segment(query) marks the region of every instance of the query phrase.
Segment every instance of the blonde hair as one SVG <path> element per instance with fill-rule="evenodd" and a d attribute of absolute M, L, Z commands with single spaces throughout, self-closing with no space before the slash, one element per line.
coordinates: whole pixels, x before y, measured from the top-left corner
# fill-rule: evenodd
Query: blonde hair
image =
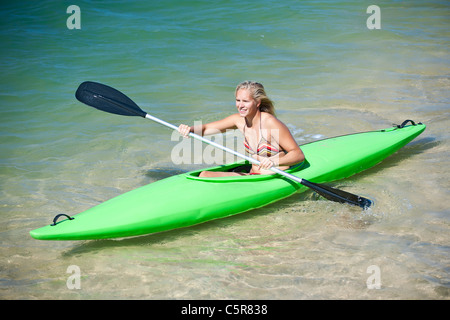
<path fill-rule="evenodd" d="M 249 81 L 245 81 L 241 83 L 236 87 L 235 93 L 242 89 L 245 89 L 250 91 L 254 99 L 260 101 L 260 111 L 262 112 L 266 112 L 274 116 L 275 116 L 275 108 L 273 103 L 271 99 L 269 99 L 262 84 L 261 84 L 257 82 Z"/>

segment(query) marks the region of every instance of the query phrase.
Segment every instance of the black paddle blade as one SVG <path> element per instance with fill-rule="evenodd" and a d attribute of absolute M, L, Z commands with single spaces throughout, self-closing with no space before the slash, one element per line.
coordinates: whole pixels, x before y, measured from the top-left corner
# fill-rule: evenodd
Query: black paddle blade
<path fill-rule="evenodd" d="M 325 198 L 329 200 L 341 203 L 347 203 L 352 205 L 359 206 L 364 209 L 368 208 L 372 205 L 372 201 L 366 198 L 359 196 L 340 190 L 329 187 L 321 184 L 313 183 L 309 181 L 303 179 L 301 183 L 312 189 Z"/>
<path fill-rule="evenodd" d="M 146 114 L 147 113 L 142 110 L 128 97 L 119 91 L 106 85 L 89 81 L 81 83 L 77 90 L 75 95 L 78 100 L 83 103 L 90 106 L 103 111 L 119 115 L 130 116 L 140 116 L 145 118 Z"/>

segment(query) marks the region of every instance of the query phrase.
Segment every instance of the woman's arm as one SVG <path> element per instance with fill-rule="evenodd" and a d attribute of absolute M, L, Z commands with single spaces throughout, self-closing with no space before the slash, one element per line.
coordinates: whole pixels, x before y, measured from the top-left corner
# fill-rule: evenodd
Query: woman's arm
<path fill-rule="evenodd" d="M 179 126 L 179 131 L 182 136 L 187 137 L 190 132 L 193 132 L 197 134 L 202 136 L 216 134 L 224 132 L 228 129 L 237 129 L 237 119 L 240 118 L 238 114 L 233 114 L 223 119 L 209 123 L 200 125 L 192 126 L 188 126 L 183 124 Z"/>
<path fill-rule="evenodd" d="M 278 145 L 287 153 L 280 157 L 280 153 L 275 156 L 268 158 L 258 157 L 261 162 L 261 169 L 269 169 L 272 165 L 271 163 L 276 166 L 291 166 L 301 162 L 305 160 L 305 156 L 290 132 L 286 125 L 274 117 L 270 117 L 267 122 L 267 127 L 269 128 L 268 133 L 271 137 L 277 137 Z"/>

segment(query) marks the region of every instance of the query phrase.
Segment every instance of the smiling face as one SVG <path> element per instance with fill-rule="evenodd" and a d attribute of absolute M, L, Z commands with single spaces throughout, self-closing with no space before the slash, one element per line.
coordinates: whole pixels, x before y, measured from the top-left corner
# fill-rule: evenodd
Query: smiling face
<path fill-rule="evenodd" d="M 236 106 L 240 115 L 243 117 L 252 116 L 254 116 L 256 113 L 260 104 L 260 101 L 254 99 L 254 98 L 250 90 L 245 89 L 241 89 L 236 92 Z"/>

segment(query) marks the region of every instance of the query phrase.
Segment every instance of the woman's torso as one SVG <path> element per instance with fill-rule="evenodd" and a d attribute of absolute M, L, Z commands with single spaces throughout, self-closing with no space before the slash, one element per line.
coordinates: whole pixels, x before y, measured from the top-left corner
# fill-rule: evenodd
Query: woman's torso
<path fill-rule="evenodd" d="M 275 128 L 269 128 L 267 124 L 268 118 L 273 116 L 264 112 L 260 112 L 259 123 L 255 124 L 250 127 L 247 124 L 245 118 L 242 118 L 241 126 L 237 126 L 244 135 L 244 147 L 247 153 L 254 158 L 261 157 L 271 158 L 277 167 L 278 162 L 286 153 L 279 144 L 279 129 Z M 274 172 L 270 170 L 259 170 L 257 165 L 253 165 L 250 173 L 273 174 Z M 288 166 L 282 166 L 278 169 L 284 170 L 288 169 Z"/>

